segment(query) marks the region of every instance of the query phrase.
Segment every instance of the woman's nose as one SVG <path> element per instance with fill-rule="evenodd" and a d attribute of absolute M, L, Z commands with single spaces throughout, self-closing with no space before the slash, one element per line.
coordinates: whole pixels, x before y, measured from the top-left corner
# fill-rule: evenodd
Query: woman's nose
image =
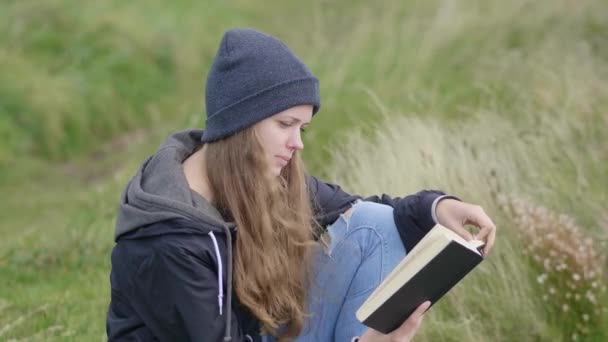
<path fill-rule="evenodd" d="M 297 131 L 290 135 L 290 138 L 288 143 L 288 147 L 295 150 L 299 150 L 303 149 L 304 145 L 301 136 L 300 130 L 298 129 Z"/>

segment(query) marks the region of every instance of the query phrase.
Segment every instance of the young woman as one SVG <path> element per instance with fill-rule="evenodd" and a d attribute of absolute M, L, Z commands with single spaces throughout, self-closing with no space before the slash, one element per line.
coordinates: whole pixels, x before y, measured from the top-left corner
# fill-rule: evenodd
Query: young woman
<path fill-rule="evenodd" d="M 172 136 L 142 165 L 123 193 L 115 234 L 116 245 L 112 251 L 111 300 L 107 318 L 107 338 L 112 341 L 255 341 L 408 341 L 415 333 L 430 302 L 425 303 L 396 330 L 386 336 L 357 322 L 355 311 L 413 246 L 438 222 L 471 239 L 463 224 L 473 224 L 480 228 L 477 238 L 486 240 L 486 254 L 494 244 L 495 226 L 479 206 L 464 203 L 439 191 L 425 190 L 403 198 L 393 198 L 386 195 L 364 198 L 344 192 L 339 186 L 326 183 L 305 173 L 299 152 L 303 149 L 301 134 L 321 107 L 318 80 L 291 50 L 276 38 L 254 30 L 244 29 L 226 31 L 208 75 L 206 87 L 206 129 L 183 131 Z"/>

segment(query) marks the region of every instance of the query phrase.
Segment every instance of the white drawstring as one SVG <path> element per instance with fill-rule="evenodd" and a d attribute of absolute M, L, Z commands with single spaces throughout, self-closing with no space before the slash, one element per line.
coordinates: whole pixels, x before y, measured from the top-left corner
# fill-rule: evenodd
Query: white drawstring
<path fill-rule="evenodd" d="M 220 317 L 222 315 L 223 301 L 223 281 L 222 266 L 222 262 L 217 241 L 212 231 L 208 233 L 212 238 L 215 250 L 217 262 L 218 262 L 218 284 L 219 292 L 218 297 L 219 313 Z"/>

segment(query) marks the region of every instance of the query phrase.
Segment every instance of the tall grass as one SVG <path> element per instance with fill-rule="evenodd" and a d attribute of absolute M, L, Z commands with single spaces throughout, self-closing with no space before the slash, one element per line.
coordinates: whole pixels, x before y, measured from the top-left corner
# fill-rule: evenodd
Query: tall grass
<path fill-rule="evenodd" d="M 555 320 L 555 313 L 543 298 L 547 290 L 537 287 L 538 268 L 531 263 L 526 252 L 534 234 L 527 234 L 525 239 L 521 239 L 520 229 L 546 234 L 548 230 L 523 225 L 520 218 L 502 210 L 500 198 L 505 195 L 535 198 L 536 203 L 559 203 L 560 191 L 551 189 L 549 181 L 556 176 L 545 174 L 560 169 L 544 159 L 534 157 L 549 153 L 554 148 L 556 153 L 563 148 L 554 144 L 550 136 L 534 144 L 518 139 L 518 130 L 491 113 L 482 119 L 465 121 L 451 127 L 442 126 L 436 120 L 407 117 L 397 118 L 392 117 L 377 126 L 377 135 L 372 137 L 356 134 L 347 137 L 330 167 L 332 180 L 344 185 L 348 190 L 363 194 L 386 192 L 395 195 L 403 195 L 424 188 L 439 188 L 459 196 L 466 201 L 481 204 L 493 218 L 499 229 L 496 248 L 486 262 L 460 285 L 429 314 L 421 339 L 430 341 L 493 340 L 569 340 L 573 324 L 563 323 L 582 321 L 582 313 L 573 310 L 567 315 L 557 315 L 561 319 Z M 579 198 L 574 212 L 566 211 L 561 213 L 584 218 L 586 213 L 593 216 L 597 207 L 591 195 L 586 198 Z M 600 216 L 595 216 L 595 224 L 584 228 L 580 233 L 583 238 L 608 239 L 606 232 L 599 229 Z M 605 337 L 605 325 L 608 320 L 608 314 L 604 313 L 583 338 L 594 335 L 594 340 L 601 341 Z M 583 242 L 563 239 L 561 244 L 576 248 Z M 579 153 L 574 162 L 584 162 L 588 156 Z M 598 303 L 608 303 L 608 297 L 603 291 Z M 589 169 L 582 168 L 580 177 L 589 175 Z M 565 281 L 571 273 L 557 275 Z M 582 151 L 594 145 L 579 145 Z M 595 308 L 587 303 L 586 307 L 593 313 Z M 507 143 L 498 143 L 503 138 L 510 138 Z M 607 267 L 596 262 L 591 267 Z M 594 191 L 603 194 L 605 187 Z M 602 179 L 601 186 L 606 186 L 606 179 Z M 530 224 L 548 224 L 536 221 Z M 607 282 L 605 274 L 600 281 Z M 566 141 L 569 145 L 576 142 Z"/>
<path fill-rule="evenodd" d="M 589 239 L 608 239 L 606 232 L 600 229 L 608 187 L 606 138 L 608 89 L 606 61 L 582 42 L 569 50 L 561 50 L 554 43 L 540 44 L 537 49 L 526 54 L 510 53 L 508 46 L 494 52 L 506 57 L 477 64 L 477 86 L 486 91 L 481 102 L 467 104 L 468 115 L 459 120 L 449 121 L 438 119 L 450 116 L 443 109 L 431 107 L 414 115 L 399 116 L 384 102 L 384 93 L 369 89 L 367 95 L 383 118 L 372 127 L 372 136 L 364 130 L 345 135 L 333 155 L 328 177 L 363 195 L 387 191 L 394 195 L 410 193 L 423 188 L 441 188 L 470 202 L 479 203 L 494 217 L 499 230 L 496 252 L 430 313 L 420 340 L 481 340 L 605 340 L 608 315 L 605 308 L 608 296 L 599 284 L 608 281 L 600 269 L 606 267 L 604 250 L 594 259 L 570 256 L 568 251 L 579 248 Z M 564 300 L 547 296 L 547 289 L 539 286 L 537 270 L 543 269 L 543 260 L 530 259 L 529 244 L 560 228 L 549 214 L 531 221 L 502 208 L 500 198 L 505 196 L 532 198 L 532 207 L 547 205 L 563 215 L 573 216 L 583 226 L 577 234 L 554 233 L 558 238 L 557 245 L 543 244 L 544 248 L 534 253 L 559 260 L 565 255 L 568 263 L 578 265 L 578 269 L 595 269 L 594 280 L 588 281 L 593 301 L 570 303 L 564 310 Z M 564 285 L 552 290 L 567 293 L 573 274 L 581 271 L 571 270 L 551 273 L 555 283 Z M 495 81 L 509 94 L 509 104 L 501 103 L 505 92 L 492 90 Z M 590 311 L 598 315 L 591 318 Z"/>
<path fill-rule="evenodd" d="M 506 75 L 503 63 L 533 55 L 538 48 L 554 45 L 560 57 L 562 50 L 583 49 L 601 58 L 608 56 L 603 40 L 607 25 L 602 1 L 532 1 L 520 0 L 503 3 L 496 1 L 394 1 L 371 4 L 364 2 L 313 2 L 309 5 L 272 2 L 273 6 L 263 7 L 247 2 L 220 3 L 180 0 L 169 4 L 159 1 L 133 1 L 124 3 L 106 0 L 93 4 L 70 0 L 44 0 L 36 2 L 6 1 L 0 4 L 0 132 L 5 143 L 0 148 L 0 161 L 8 161 L 11 156 L 30 154 L 56 160 L 75 156 L 127 129 L 150 126 L 169 120 L 181 124 L 202 125 L 202 99 L 205 71 L 212 59 L 222 31 L 232 26 L 254 26 L 283 38 L 307 61 L 322 80 L 324 113 L 314 137 L 328 142 L 337 123 L 368 122 L 377 118 L 368 114 L 371 108 L 368 101 L 357 101 L 369 88 L 380 94 L 388 108 L 417 112 L 433 108 L 449 117 L 469 116 L 466 106 L 487 101 L 487 92 L 501 95 L 492 97 L 493 105 L 508 108 L 517 95 L 517 89 L 505 88 L 501 79 L 506 76 L 532 82 L 524 70 Z M 479 71 L 488 63 L 495 67 L 489 72 Z"/>
<path fill-rule="evenodd" d="M 113 225 L 120 190 L 140 162 L 173 130 L 202 125 L 204 76 L 225 28 L 252 26 L 281 37 L 306 61 L 321 80 L 323 105 L 305 136 L 305 155 L 310 171 L 362 194 L 389 190 L 397 196 L 424 188 L 441 188 L 468 201 L 483 204 L 501 230 L 493 256 L 428 314 L 420 340 L 569 340 L 558 321 L 551 320 L 552 309 L 542 302 L 535 265 L 521 252 L 526 244 L 515 233 L 513 218 L 498 205 L 500 193 L 529 199 L 531 204 L 573 217 L 585 235 L 600 239 L 606 237 L 606 218 L 608 159 L 608 84 L 607 5 L 602 1 L 445 1 L 341 1 L 285 2 L 117 1 L 0 1 L 0 186 L 2 219 L 0 229 L 0 340 L 103 340 L 105 315 L 109 298 L 108 278 Z M 605 337 L 601 331 L 608 321 L 591 326 L 598 341 Z"/>
<path fill-rule="evenodd" d="M 592 333 L 597 337 L 605 333 L 600 330 L 608 315 L 608 296 L 606 284 L 608 277 L 606 273 L 606 240 L 599 242 L 590 237 L 588 233 L 575 223 L 571 217 L 548 210 L 541 206 L 534 205 L 524 200 L 504 198 L 505 209 L 509 216 L 518 235 L 526 243 L 522 253 L 527 256 L 536 274 L 536 281 L 541 289 L 545 310 L 549 314 L 548 322 L 559 326 L 564 335 L 576 339 L 587 340 Z"/>
<path fill-rule="evenodd" d="M 241 13 L 219 3 L 178 1 L 169 6 L 165 2 L 155 1 L 118 2 L 106 1 L 92 3 L 69 0 L 44 0 L 40 1 L 5 1 L 0 4 L 0 132 L 4 142 L 0 148 L 0 162 L 26 154 L 53 160 L 64 160 L 91 149 L 94 145 L 130 128 L 154 126 L 165 120 L 202 113 L 204 69 L 210 62 L 222 31 L 235 23 Z"/>

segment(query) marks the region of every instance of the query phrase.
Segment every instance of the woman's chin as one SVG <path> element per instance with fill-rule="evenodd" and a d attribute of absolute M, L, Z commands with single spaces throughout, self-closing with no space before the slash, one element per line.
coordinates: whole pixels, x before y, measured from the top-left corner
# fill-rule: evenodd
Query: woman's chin
<path fill-rule="evenodd" d="M 281 175 L 283 168 L 283 167 L 277 165 L 273 165 L 267 168 L 266 174 L 271 178 L 275 178 Z"/>
<path fill-rule="evenodd" d="M 275 167 L 271 170 L 273 176 L 276 177 L 280 176 L 283 169 L 282 167 L 277 167 L 279 166 Z"/>

